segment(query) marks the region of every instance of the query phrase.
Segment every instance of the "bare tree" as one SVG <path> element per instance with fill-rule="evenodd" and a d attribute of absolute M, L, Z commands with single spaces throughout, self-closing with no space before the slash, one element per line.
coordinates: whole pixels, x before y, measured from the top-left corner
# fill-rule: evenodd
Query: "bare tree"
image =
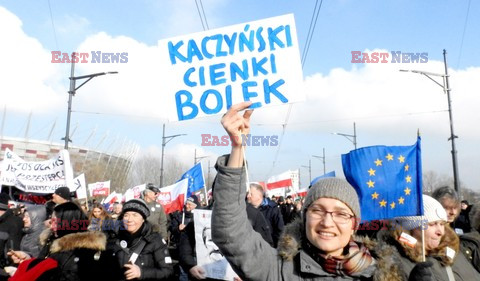
<path fill-rule="evenodd" d="M 452 186 L 453 188 L 453 178 L 451 178 L 445 175 L 439 175 L 437 172 L 433 171 L 427 171 L 425 172 L 424 172 L 422 177 L 423 185 L 423 192 L 426 194 L 430 194 L 437 188 L 443 186 Z"/>
<path fill-rule="evenodd" d="M 161 170 L 161 157 L 157 155 L 140 155 L 135 160 L 130 171 L 127 188 L 145 183 L 153 183 L 159 186 Z M 167 155 L 164 159 L 164 186 L 171 185 L 180 179 L 181 175 L 187 171 L 189 167 L 181 163 L 176 157 Z"/>

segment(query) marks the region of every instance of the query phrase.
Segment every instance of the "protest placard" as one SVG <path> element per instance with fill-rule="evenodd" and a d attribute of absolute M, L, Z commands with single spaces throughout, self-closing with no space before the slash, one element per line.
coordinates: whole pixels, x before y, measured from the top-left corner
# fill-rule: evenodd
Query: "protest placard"
<path fill-rule="evenodd" d="M 237 276 L 224 256 L 220 252 L 217 246 L 213 243 L 211 233 L 211 218 L 212 210 L 204 210 L 196 209 L 193 210 L 194 216 L 195 242 L 195 246 L 197 262 L 197 265 L 201 266 L 205 271 L 206 278 L 210 278 L 224 280 L 233 280 L 233 278 Z"/>
<path fill-rule="evenodd" d="M 253 101 L 251 109 L 274 105 L 278 105 L 302 101 L 306 98 L 302 89 L 303 77 L 294 18 L 292 14 L 280 16 L 206 31 L 159 41 L 161 62 L 158 66 L 161 72 L 160 82 L 161 92 L 168 104 L 174 106 L 176 110 L 169 119 L 174 120 L 189 120 L 194 118 L 226 112 L 233 104 L 245 101 Z"/>
<path fill-rule="evenodd" d="M 49 160 L 43 161 L 26 161 L 21 158 L 15 153 L 7 148 L 5 152 L 5 156 L 2 163 L 0 181 L 2 185 L 14 186 L 25 192 L 37 193 L 41 194 L 52 193 L 59 187 L 68 186 L 72 191 L 73 185 L 73 172 L 70 161 L 68 150 L 63 150 L 58 153 L 57 156 Z"/>

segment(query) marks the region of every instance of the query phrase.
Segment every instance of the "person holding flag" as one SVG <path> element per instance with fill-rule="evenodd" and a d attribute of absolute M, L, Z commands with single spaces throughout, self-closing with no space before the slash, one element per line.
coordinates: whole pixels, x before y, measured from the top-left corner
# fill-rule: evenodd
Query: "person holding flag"
<path fill-rule="evenodd" d="M 396 261 L 398 267 L 402 273 L 404 280 L 415 281 L 439 281 L 480 280 L 480 275 L 469 262 L 465 256 L 460 252 L 459 245 L 459 238 L 447 223 L 447 214 L 445 210 L 439 202 L 430 196 L 423 195 L 423 202 L 424 216 L 410 216 L 398 217 L 391 220 L 391 228 L 387 231 L 382 231 L 378 233 L 379 243 L 378 248 L 387 245 L 394 245 L 395 249 L 391 254 L 393 260 Z M 424 233 L 422 239 L 422 230 Z"/>
<path fill-rule="evenodd" d="M 247 168 L 244 164 L 244 148 L 241 142 L 233 142 L 230 155 L 221 156 L 217 161 L 216 167 L 218 172 L 215 182 L 214 203 L 212 218 L 212 239 L 241 278 L 245 280 L 390 280 L 401 280 L 397 271 L 388 255 L 388 247 L 381 253 L 371 252 L 363 243 L 354 241 L 353 237 L 357 223 L 361 217 L 359 200 L 356 191 L 347 181 L 336 178 L 323 179 L 314 184 L 307 194 L 302 212 L 302 219 L 287 226 L 279 244 L 278 250 L 272 247 L 254 232 L 248 221 L 245 206 Z M 253 111 L 249 110 L 240 115 L 239 112 L 248 108 L 252 102 L 244 102 L 232 106 L 222 119 L 221 123 L 232 140 L 241 139 L 239 134 L 248 135 L 250 130 L 250 117 Z"/>

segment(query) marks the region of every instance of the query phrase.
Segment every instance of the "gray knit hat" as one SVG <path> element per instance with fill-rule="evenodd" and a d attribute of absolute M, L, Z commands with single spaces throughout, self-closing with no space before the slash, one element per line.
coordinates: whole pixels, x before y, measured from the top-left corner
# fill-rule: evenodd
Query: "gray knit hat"
<path fill-rule="evenodd" d="M 310 188 L 306 196 L 304 204 L 304 211 L 315 201 L 320 198 L 331 198 L 336 199 L 344 203 L 351 209 L 355 216 L 357 220 L 360 220 L 361 218 L 360 206 L 358 196 L 355 190 L 346 180 L 332 177 L 319 180 Z"/>

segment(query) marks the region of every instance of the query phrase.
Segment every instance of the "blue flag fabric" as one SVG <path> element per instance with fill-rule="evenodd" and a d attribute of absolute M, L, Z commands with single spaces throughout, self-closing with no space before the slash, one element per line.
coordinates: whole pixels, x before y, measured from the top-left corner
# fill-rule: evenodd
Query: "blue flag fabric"
<path fill-rule="evenodd" d="M 188 178 L 188 187 L 186 197 L 187 199 L 194 192 L 204 187 L 205 185 L 202 166 L 200 162 L 194 166 L 185 173 L 182 176 L 177 182 L 178 182 L 184 179 Z"/>
<path fill-rule="evenodd" d="M 359 196 L 361 211 L 362 221 L 387 219 L 399 216 L 412 216 L 423 215 L 422 190 L 421 145 L 420 136 L 414 146 L 374 146 L 357 149 L 342 155 L 342 163 L 345 176 L 348 181 L 356 190 Z"/>
<path fill-rule="evenodd" d="M 319 176 L 313 179 L 310 185 L 310 186 L 314 185 L 317 181 L 323 178 L 336 177 L 335 171 L 330 171 L 332 172 L 329 172 L 321 176 Z"/>

